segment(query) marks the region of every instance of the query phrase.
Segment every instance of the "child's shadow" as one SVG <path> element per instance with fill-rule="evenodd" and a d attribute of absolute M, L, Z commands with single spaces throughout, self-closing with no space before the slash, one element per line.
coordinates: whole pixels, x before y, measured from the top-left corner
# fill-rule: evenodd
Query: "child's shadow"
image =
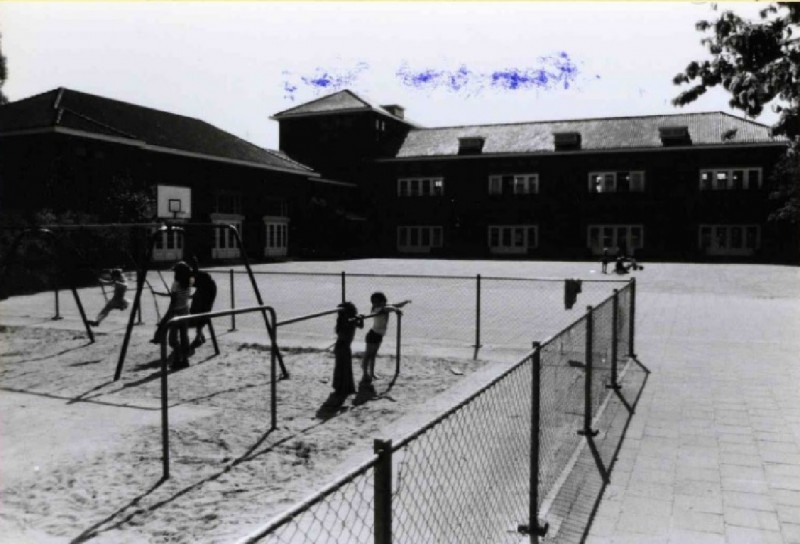
<path fill-rule="evenodd" d="M 342 414 L 348 411 L 349 407 L 344 405 L 344 404 L 348 396 L 341 395 L 333 391 L 317 411 L 315 415 L 316 419 L 326 421 L 334 417 Z"/>

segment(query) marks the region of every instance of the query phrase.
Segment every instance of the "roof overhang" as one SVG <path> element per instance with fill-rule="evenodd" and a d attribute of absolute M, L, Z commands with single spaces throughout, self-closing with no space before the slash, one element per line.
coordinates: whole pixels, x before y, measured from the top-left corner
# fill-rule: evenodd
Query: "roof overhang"
<path fill-rule="evenodd" d="M 349 188 L 358 188 L 357 184 L 353 183 L 334 180 L 318 177 L 313 178 L 309 177 L 309 180 L 317 183 L 329 185 L 338 186 Z"/>
<path fill-rule="evenodd" d="M 56 126 L 57 127 L 45 127 L 4 132 L 0 132 L 0 137 L 23 136 L 41 134 L 58 134 L 131 146 L 148 151 L 217 162 L 272 171 L 301 175 L 313 178 L 319 177 L 318 173 L 309 170 L 285 168 L 260 163 L 205 154 L 152 145 L 142 140 L 127 138 L 119 136 L 105 135 Z"/>

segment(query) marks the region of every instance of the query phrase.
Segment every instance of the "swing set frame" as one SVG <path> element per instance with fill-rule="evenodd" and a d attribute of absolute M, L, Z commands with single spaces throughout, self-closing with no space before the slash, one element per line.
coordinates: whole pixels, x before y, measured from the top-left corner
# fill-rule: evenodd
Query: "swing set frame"
<path fill-rule="evenodd" d="M 230 224 L 208 223 L 167 223 L 127 223 L 68 225 L 50 225 L 25 229 L 13 239 L 0 275 L 0 290 L 6 283 L 7 275 L 11 267 L 16 261 L 16 253 L 23 239 L 30 237 L 44 237 L 51 241 L 56 248 L 61 273 L 66 271 L 65 263 L 73 261 L 66 255 L 77 255 L 74 250 L 68 254 L 62 240 L 56 233 L 57 231 L 78 230 L 88 230 L 94 228 L 147 228 L 155 230 L 149 235 L 143 266 L 133 261 L 136 268 L 136 289 L 114 375 L 114 381 L 118 381 L 121 375 L 136 318 L 140 308 L 143 289 L 147 282 L 146 277 L 148 272 L 154 268 L 152 259 L 157 241 L 162 234 L 171 232 L 184 233 L 187 227 L 219 229 L 228 230 L 233 234 L 241 259 L 247 273 L 259 306 L 265 306 L 237 228 Z M 74 261 L 68 273 L 70 287 L 91 344 L 95 339 L 78 292 L 73 272 L 76 267 Z M 260 311 L 271 341 L 275 342 L 275 332 L 265 309 Z M 289 379 L 289 374 L 284 364 L 280 350 L 276 349 L 278 362 L 281 368 L 281 379 Z M 215 352 L 219 353 L 214 340 Z"/>

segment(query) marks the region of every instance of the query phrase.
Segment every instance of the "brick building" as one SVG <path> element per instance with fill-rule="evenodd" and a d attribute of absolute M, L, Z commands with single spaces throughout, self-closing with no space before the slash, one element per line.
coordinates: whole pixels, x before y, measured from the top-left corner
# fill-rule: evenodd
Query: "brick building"
<path fill-rule="evenodd" d="M 772 137 L 768 126 L 719 112 L 432 128 L 421 127 L 404 119 L 404 109 L 398 106 L 375 106 L 347 89 L 274 115 L 280 124 L 280 150 L 325 174 L 358 184 L 364 195 L 375 254 L 463 257 L 593 258 L 606 247 L 631 252 L 644 259 L 703 260 L 707 259 L 766 260 L 794 260 L 797 254 L 797 230 L 766 222 L 772 205 L 766 187 L 771 169 L 788 144 L 786 139 Z"/>

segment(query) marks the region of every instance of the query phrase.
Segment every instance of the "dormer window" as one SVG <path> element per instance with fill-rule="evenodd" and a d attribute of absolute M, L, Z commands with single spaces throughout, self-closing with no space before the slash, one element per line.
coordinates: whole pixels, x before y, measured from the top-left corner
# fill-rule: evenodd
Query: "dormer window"
<path fill-rule="evenodd" d="M 556 151 L 571 150 L 579 150 L 581 147 L 581 134 L 577 132 L 562 132 L 560 133 L 554 133 L 554 143 Z"/>
<path fill-rule="evenodd" d="M 665 127 L 659 127 L 659 135 L 664 146 L 691 145 L 692 141 L 687 126 L 667 126 Z"/>
<path fill-rule="evenodd" d="M 485 137 L 464 137 L 459 139 L 459 147 L 458 154 L 461 155 L 481 154 L 485 141 Z"/>

